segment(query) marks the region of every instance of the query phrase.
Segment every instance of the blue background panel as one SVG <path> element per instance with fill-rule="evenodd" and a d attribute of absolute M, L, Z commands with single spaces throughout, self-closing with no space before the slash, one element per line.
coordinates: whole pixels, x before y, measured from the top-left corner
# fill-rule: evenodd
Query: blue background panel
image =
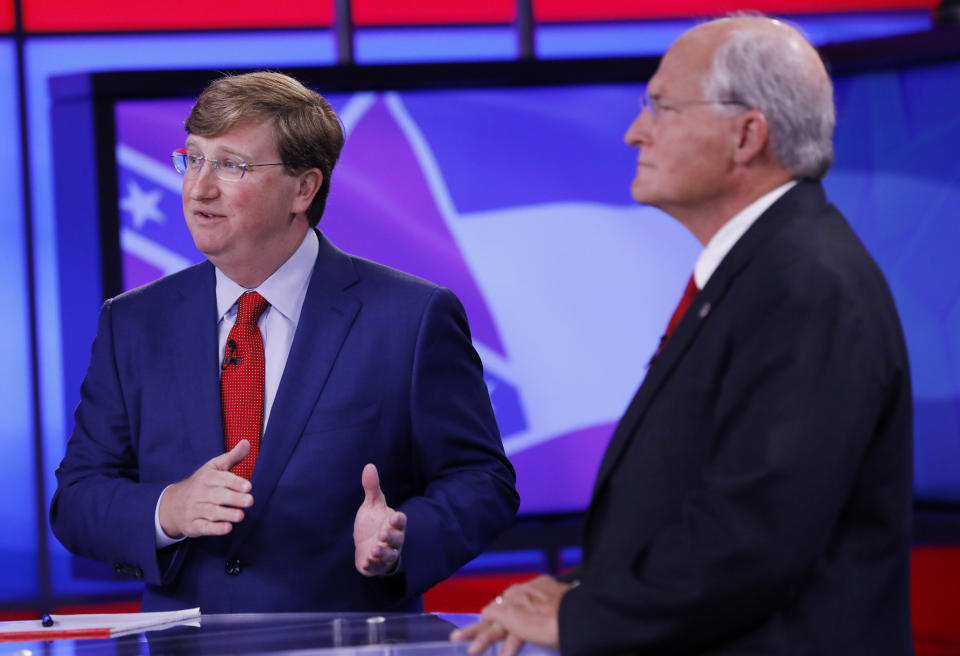
<path fill-rule="evenodd" d="M 517 57 L 517 42 L 514 30 L 508 27 L 456 27 L 452 28 L 412 28 L 408 29 L 372 28 L 358 29 L 355 34 L 355 61 L 360 64 L 378 64 L 445 61 L 486 61 L 512 59 Z"/>
<path fill-rule="evenodd" d="M 960 269 L 956 265 L 956 251 L 960 238 L 956 207 L 960 207 L 960 164 L 951 145 L 960 144 L 960 84 L 960 61 L 894 71 L 882 71 L 843 78 L 835 82 L 838 122 L 835 144 L 836 162 L 825 182 L 829 197 L 846 215 L 886 274 L 903 322 L 911 364 L 915 403 L 915 497 L 923 501 L 960 502 L 960 478 L 957 474 L 960 457 Z"/>
<path fill-rule="evenodd" d="M 36 528 L 37 507 L 34 497 L 34 433 L 32 421 L 31 374 L 29 359 L 27 272 L 25 257 L 24 219 L 16 65 L 16 52 L 13 40 L 3 39 L 0 43 L 0 143 L 7 144 L 0 152 L 0 198 L 4 207 L 0 212 L 0 306 L 6 318 L 0 331 L 0 362 L 4 371 L 0 381 L 0 406 L 3 416 L 0 426 L 0 497 L 5 500 L 0 509 L 0 603 L 35 595 L 37 591 Z"/>
<path fill-rule="evenodd" d="M 664 19 L 651 21 L 586 24 L 541 24 L 535 27 L 537 56 L 544 58 L 635 56 L 659 56 L 685 31 L 698 22 L 694 19 Z M 817 45 L 888 36 L 923 31 L 931 28 L 931 17 L 927 11 L 899 11 L 850 14 L 807 15 L 787 17 Z"/>

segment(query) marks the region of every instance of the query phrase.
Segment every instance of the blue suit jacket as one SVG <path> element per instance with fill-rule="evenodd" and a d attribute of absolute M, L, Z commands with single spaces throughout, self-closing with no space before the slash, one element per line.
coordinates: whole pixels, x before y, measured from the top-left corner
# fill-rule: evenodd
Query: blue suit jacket
<path fill-rule="evenodd" d="M 160 492 L 224 450 L 219 390 L 214 266 L 206 262 L 105 302 L 66 455 L 57 471 L 58 486 L 51 507 L 53 533 L 74 553 L 94 558 L 145 581 L 144 611 L 200 605 L 203 612 L 421 610 L 421 593 L 478 554 L 511 521 L 518 504 L 514 472 L 503 450 L 463 309 L 452 292 L 409 275 L 338 251 L 320 234 L 320 248 L 297 329 L 251 479 L 254 505 L 228 536 L 189 539 L 158 552 L 154 540 L 154 510 Z M 353 519 L 363 499 L 360 474 L 367 461 L 377 465 L 387 502 L 407 514 L 408 524 L 400 574 L 366 579 L 354 569 Z"/>
<path fill-rule="evenodd" d="M 909 608 L 912 401 L 906 352 L 896 309 L 881 272 L 838 211 L 827 203 L 819 183 L 806 181 L 790 190 L 756 221 L 722 261 L 652 365 L 611 440 L 599 470 L 585 528 L 581 584 L 565 595 L 560 608 L 560 644 L 563 655 L 680 654 L 903 655 L 912 653 Z"/>

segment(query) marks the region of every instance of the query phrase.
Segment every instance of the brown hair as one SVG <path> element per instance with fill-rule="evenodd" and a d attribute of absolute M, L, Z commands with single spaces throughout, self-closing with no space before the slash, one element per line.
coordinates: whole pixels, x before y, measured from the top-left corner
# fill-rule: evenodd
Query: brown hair
<path fill-rule="evenodd" d="M 310 226 L 316 226 L 323 213 L 330 187 L 330 179 L 344 142 L 343 130 L 338 117 L 328 102 L 320 95 L 289 76 L 274 72 L 261 71 L 242 75 L 227 76 L 214 81 L 204 90 L 193 107 L 185 123 L 187 133 L 209 138 L 220 135 L 240 122 L 273 120 L 276 146 L 287 171 L 294 175 L 307 169 L 318 168 L 323 174 L 322 184 L 306 213 Z"/>

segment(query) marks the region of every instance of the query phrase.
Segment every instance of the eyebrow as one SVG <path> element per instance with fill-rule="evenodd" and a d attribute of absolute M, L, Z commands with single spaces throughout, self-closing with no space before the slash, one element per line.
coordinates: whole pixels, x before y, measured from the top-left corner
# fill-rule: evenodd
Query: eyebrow
<path fill-rule="evenodd" d="M 221 150 L 224 154 L 238 158 L 245 162 L 249 160 L 249 156 L 235 149 L 228 146 L 221 147 Z M 188 137 L 185 143 L 185 148 L 194 148 L 198 150 L 201 150 L 195 140 Z"/>

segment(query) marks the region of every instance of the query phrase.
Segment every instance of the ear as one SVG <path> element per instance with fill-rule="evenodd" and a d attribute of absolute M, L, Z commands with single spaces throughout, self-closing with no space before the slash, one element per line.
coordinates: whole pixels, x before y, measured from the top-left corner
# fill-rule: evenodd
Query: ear
<path fill-rule="evenodd" d="M 734 162 L 743 165 L 748 165 L 766 153 L 769 141 L 767 120 L 763 113 L 755 109 L 750 109 L 738 115 L 735 119 L 736 131 L 735 135 L 736 141 L 734 151 Z"/>
<path fill-rule="evenodd" d="M 313 168 L 303 172 L 298 175 L 298 185 L 297 194 L 291 209 L 291 213 L 296 214 L 306 212 L 320 188 L 323 180 L 323 174 L 319 169 Z"/>

